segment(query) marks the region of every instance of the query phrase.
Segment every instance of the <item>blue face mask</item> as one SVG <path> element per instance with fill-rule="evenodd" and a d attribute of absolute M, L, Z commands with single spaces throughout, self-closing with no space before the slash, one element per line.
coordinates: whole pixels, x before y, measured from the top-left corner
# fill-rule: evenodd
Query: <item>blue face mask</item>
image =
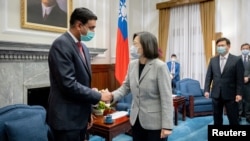
<path fill-rule="evenodd" d="M 135 59 L 138 59 L 140 55 L 138 53 L 138 48 L 133 45 L 130 47 L 130 52 L 131 56 Z"/>
<path fill-rule="evenodd" d="M 226 52 L 226 47 L 222 46 L 218 46 L 217 48 L 217 52 L 221 55 L 225 54 Z"/>
<path fill-rule="evenodd" d="M 89 41 L 94 37 L 95 33 L 91 31 L 88 30 L 87 35 L 82 35 L 81 33 L 81 41 Z"/>
<path fill-rule="evenodd" d="M 249 54 L 249 50 L 247 49 L 243 49 L 242 51 L 242 55 L 248 55 Z"/>
<path fill-rule="evenodd" d="M 96 33 L 89 30 L 88 31 L 86 35 L 82 35 L 81 31 L 80 34 L 81 41 L 90 41 L 94 36 L 95 34 Z"/>

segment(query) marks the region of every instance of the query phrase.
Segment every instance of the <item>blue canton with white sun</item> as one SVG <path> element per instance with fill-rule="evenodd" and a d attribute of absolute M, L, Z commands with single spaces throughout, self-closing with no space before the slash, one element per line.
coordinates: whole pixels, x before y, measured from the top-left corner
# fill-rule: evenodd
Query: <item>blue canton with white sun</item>
<path fill-rule="evenodd" d="M 119 15 L 118 22 L 118 26 L 120 29 L 124 39 L 126 39 L 128 35 L 127 30 L 127 11 L 126 0 L 120 0 L 119 9 Z"/>

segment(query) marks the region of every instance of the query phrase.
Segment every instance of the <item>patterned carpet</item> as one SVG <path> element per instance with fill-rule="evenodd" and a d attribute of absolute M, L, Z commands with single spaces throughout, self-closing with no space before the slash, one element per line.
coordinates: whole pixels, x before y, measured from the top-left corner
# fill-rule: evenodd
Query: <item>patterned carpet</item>
<path fill-rule="evenodd" d="M 207 141 L 207 125 L 211 125 L 213 124 L 213 120 L 212 116 L 205 116 L 190 118 L 187 117 L 185 122 L 181 120 L 181 115 L 182 114 L 178 115 L 179 120 L 178 121 L 178 125 L 176 126 L 174 126 L 172 134 L 169 136 L 168 141 Z M 121 134 L 113 139 L 113 141 L 132 141 L 132 139 L 130 136 L 123 134 Z M 105 141 L 104 139 L 98 136 L 91 136 L 89 141 Z M 245 118 L 242 118 L 241 125 L 250 125 L 250 124 L 246 122 Z M 228 125 L 228 120 L 226 116 L 225 115 L 223 120 L 225 125 Z"/>

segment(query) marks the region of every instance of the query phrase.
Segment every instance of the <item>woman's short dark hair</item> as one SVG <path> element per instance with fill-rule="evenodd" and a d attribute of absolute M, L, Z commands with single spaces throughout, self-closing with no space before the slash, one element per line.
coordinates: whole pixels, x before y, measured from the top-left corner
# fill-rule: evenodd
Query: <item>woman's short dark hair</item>
<path fill-rule="evenodd" d="M 144 57 L 149 58 L 147 59 L 151 59 L 158 58 L 159 56 L 158 47 L 157 38 L 151 33 L 144 31 L 143 32 L 139 32 L 134 34 L 133 36 L 133 40 L 137 35 L 139 37 L 140 41 L 140 43 L 143 49 L 143 53 Z"/>
<path fill-rule="evenodd" d="M 85 24 L 90 20 L 97 20 L 97 17 L 93 12 L 86 8 L 82 7 L 83 8 L 76 8 L 71 15 L 70 20 L 70 24 L 71 26 L 75 24 L 76 21 L 81 21 L 83 25 L 84 24 Z"/>
<path fill-rule="evenodd" d="M 226 44 L 230 46 L 230 40 L 224 37 L 221 37 L 223 38 L 219 38 L 216 42 L 216 46 L 219 42 L 223 41 L 226 41 Z"/>

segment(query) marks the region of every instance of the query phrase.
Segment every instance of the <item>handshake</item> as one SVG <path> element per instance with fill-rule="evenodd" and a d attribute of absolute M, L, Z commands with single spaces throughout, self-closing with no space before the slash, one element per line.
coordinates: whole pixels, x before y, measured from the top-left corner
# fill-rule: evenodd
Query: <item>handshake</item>
<path fill-rule="evenodd" d="M 104 90 L 103 89 L 99 91 L 98 90 L 97 88 L 93 88 L 91 89 L 97 91 L 101 93 L 101 101 L 108 102 L 109 104 L 110 100 L 111 102 L 113 98 L 113 94 L 110 92 L 109 91 L 107 88 Z"/>

